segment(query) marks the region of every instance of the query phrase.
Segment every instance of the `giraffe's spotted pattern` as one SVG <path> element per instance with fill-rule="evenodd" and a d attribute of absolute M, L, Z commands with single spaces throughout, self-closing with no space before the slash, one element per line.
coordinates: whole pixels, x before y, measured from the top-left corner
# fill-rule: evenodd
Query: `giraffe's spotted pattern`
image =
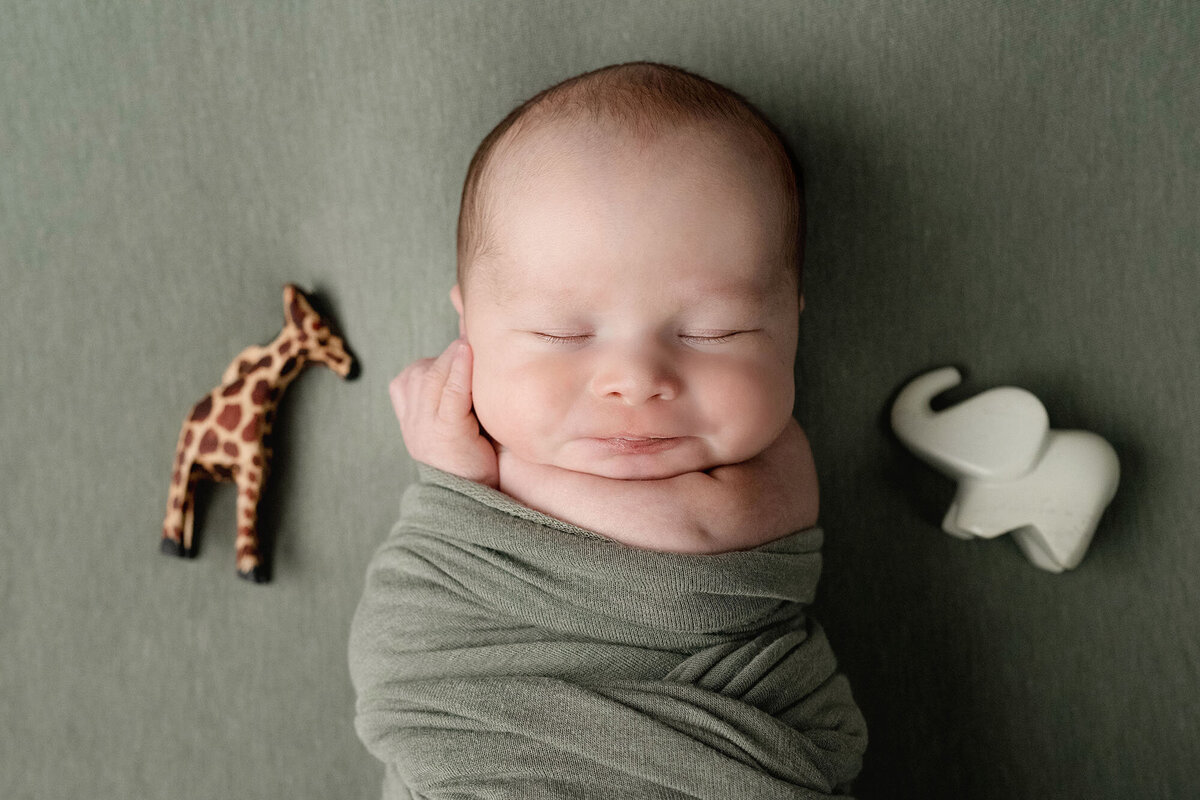
<path fill-rule="evenodd" d="M 236 545 L 239 575 L 263 581 L 257 534 L 257 507 L 271 454 L 267 443 L 279 398 L 307 363 L 324 364 L 345 378 L 353 362 L 340 337 L 334 336 L 300 290 L 290 285 L 283 290 L 287 321 L 280 335 L 267 346 L 246 348 L 227 368 L 220 385 L 194 405 L 185 420 L 179 439 L 163 531 L 163 550 L 189 556 L 194 549 L 192 493 L 195 483 L 202 480 L 235 481 L 238 485 L 238 533 Z"/>

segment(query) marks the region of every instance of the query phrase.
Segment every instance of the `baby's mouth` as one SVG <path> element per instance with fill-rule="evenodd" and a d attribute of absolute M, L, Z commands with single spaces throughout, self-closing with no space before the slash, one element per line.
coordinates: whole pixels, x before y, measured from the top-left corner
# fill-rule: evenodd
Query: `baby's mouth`
<path fill-rule="evenodd" d="M 598 437 L 594 439 L 603 449 L 615 454 L 648 454 L 660 452 L 672 448 L 680 441 L 679 437 L 625 435 L 619 435 L 612 437 Z"/>

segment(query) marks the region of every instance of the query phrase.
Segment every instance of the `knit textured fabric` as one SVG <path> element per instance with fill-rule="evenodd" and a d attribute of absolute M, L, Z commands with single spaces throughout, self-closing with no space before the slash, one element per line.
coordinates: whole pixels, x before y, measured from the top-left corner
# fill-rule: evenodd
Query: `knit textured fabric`
<path fill-rule="evenodd" d="M 386 765 L 385 796 L 420 798 L 814 798 L 843 794 L 860 768 L 866 744 L 866 726 L 820 626 L 805 614 L 820 576 L 821 529 L 804 530 L 751 550 L 713 555 L 672 554 L 635 549 L 529 509 L 502 493 L 423 466 L 420 480 L 404 494 L 400 520 L 372 560 L 351 633 L 349 667 L 358 694 L 356 728 L 367 748 Z"/>

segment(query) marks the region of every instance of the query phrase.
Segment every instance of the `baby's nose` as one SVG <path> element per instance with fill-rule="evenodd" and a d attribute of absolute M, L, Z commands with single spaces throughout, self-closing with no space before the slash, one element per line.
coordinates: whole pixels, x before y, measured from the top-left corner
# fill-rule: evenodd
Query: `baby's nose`
<path fill-rule="evenodd" d="M 680 389 L 680 380 L 670 361 L 663 354 L 650 350 L 636 349 L 610 353 L 599 365 L 592 379 L 592 390 L 595 396 L 609 400 L 619 400 L 629 405 L 637 405 L 653 400 L 671 400 L 678 396 Z"/>

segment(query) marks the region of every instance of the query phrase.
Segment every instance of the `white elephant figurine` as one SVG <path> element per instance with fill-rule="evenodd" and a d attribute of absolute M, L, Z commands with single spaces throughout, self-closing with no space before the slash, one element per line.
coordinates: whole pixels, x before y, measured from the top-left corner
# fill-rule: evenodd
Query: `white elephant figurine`
<path fill-rule="evenodd" d="M 897 436 L 916 455 L 958 482 L 957 493 L 941 525 L 946 532 L 961 538 L 992 538 L 1010 532 L 1026 556 L 1038 567 L 1056 573 L 1079 565 L 1103 513 L 1115 493 L 1119 477 L 1119 462 L 1113 447 L 1099 435 L 1084 431 L 1050 429 L 1047 412 L 1041 402 L 1028 391 L 1014 387 L 997 387 L 936 413 L 930 408 L 931 399 L 962 382 L 956 368 L 946 367 L 922 375 L 903 388 L 892 407 L 891 424 Z"/>

